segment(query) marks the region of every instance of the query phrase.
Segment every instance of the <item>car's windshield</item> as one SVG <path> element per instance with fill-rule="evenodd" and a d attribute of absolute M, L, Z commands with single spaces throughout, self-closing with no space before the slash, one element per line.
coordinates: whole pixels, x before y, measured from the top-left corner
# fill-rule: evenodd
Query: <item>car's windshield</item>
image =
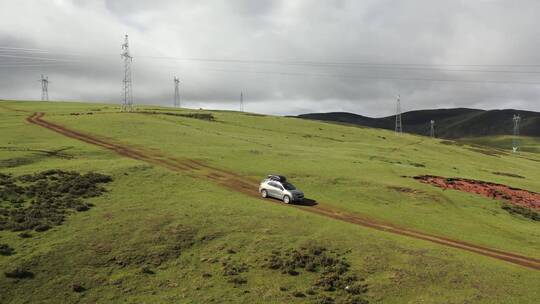
<path fill-rule="evenodd" d="M 285 189 L 290 190 L 295 190 L 296 188 L 290 183 L 286 182 L 281 184 L 283 185 Z"/>

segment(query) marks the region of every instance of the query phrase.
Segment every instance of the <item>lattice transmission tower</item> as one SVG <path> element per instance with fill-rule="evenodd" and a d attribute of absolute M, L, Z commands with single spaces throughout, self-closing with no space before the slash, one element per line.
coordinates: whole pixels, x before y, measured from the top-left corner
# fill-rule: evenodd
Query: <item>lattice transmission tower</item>
<path fill-rule="evenodd" d="M 402 132 L 402 125 L 401 108 L 400 95 L 397 96 L 396 109 L 395 130 L 396 134 L 401 134 Z"/>
<path fill-rule="evenodd" d="M 243 92 L 241 92 L 240 97 L 240 111 L 243 112 L 244 110 L 244 103 Z"/>
<path fill-rule="evenodd" d="M 435 122 L 436 121 L 432 120 L 430 122 L 430 137 L 434 138 L 435 136 L 435 127 L 434 129 Z"/>
<path fill-rule="evenodd" d="M 178 77 L 176 75 L 174 78 L 174 107 L 180 108 L 180 99 L 179 88 L 179 84 L 180 82 Z"/>
<path fill-rule="evenodd" d="M 44 76 L 42 73 L 41 78 L 41 85 L 42 89 L 41 100 L 43 101 L 47 101 L 49 100 L 48 89 L 49 79 L 48 81 L 48 76 Z"/>
<path fill-rule="evenodd" d="M 123 103 L 121 107 L 122 111 L 129 111 L 129 112 L 133 110 L 133 106 L 132 83 L 132 78 L 131 71 L 132 57 L 130 54 L 128 36 L 126 33 L 124 42 L 122 45 L 122 50 L 121 57 L 124 62 L 124 67 L 123 92 Z"/>
<path fill-rule="evenodd" d="M 514 124 L 513 131 L 513 138 L 512 142 L 513 148 L 513 152 L 518 152 L 520 143 L 519 140 L 519 124 L 521 119 L 519 115 L 519 114 L 513 116 L 513 126 Z"/>

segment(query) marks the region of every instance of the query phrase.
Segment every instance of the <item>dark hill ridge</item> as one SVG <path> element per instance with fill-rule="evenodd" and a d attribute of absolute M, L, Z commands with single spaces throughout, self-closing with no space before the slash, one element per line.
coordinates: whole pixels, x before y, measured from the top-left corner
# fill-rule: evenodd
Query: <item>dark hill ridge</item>
<path fill-rule="evenodd" d="M 429 135 L 430 125 L 430 120 L 435 120 L 435 129 L 437 137 L 446 138 L 454 138 L 473 137 L 493 135 L 509 135 L 513 134 L 513 123 L 512 119 L 514 114 L 519 114 L 521 117 L 520 130 L 521 135 L 540 137 L 540 113 L 538 112 L 507 109 L 503 110 L 483 110 L 463 108 L 455 108 L 451 109 L 421 110 L 402 113 L 403 131 L 421 135 Z M 395 116 L 391 116 L 379 118 L 372 118 L 352 113 L 342 112 L 331 112 L 329 113 L 315 113 L 298 115 L 299 118 L 325 121 L 358 125 L 370 127 L 394 130 L 395 126 Z"/>

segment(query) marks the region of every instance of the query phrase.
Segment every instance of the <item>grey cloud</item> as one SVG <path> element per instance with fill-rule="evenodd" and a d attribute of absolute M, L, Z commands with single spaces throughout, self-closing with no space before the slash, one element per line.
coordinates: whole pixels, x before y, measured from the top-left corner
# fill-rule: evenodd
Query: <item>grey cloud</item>
<path fill-rule="evenodd" d="M 540 83 L 540 73 L 519 74 L 447 71 L 451 69 L 472 70 L 514 70 L 539 71 L 540 67 L 447 67 L 433 70 L 395 69 L 354 66 L 228 63 L 148 58 L 152 56 L 191 58 L 362 63 L 455 64 L 506 65 L 534 64 L 540 60 L 540 42 L 537 38 L 540 30 L 536 25 L 540 10 L 538 1 L 392 1 L 388 0 L 292 1 L 254 1 L 246 0 L 224 1 L 171 1 L 98 0 L 12 1 L 0 2 L 0 46 L 47 49 L 52 51 L 48 56 L 62 60 L 76 60 L 67 64 L 38 67 L 22 66 L 42 62 L 0 57 L 0 98 L 35 99 L 40 97 L 39 74 L 48 74 L 51 80 L 50 99 L 119 102 L 122 68 L 119 53 L 124 33 L 129 33 L 133 56 L 134 97 L 136 103 L 171 105 L 173 92 L 172 76 L 180 76 L 182 100 L 186 106 L 237 109 L 239 92 L 245 91 L 247 111 L 283 114 L 323 111 L 350 111 L 368 115 L 380 116 L 392 114 L 395 94 L 401 94 L 405 110 L 442 107 L 517 108 L 540 111 L 538 85 L 426 81 L 412 79 L 462 80 Z M 11 63 L 19 67 L 6 67 Z"/>

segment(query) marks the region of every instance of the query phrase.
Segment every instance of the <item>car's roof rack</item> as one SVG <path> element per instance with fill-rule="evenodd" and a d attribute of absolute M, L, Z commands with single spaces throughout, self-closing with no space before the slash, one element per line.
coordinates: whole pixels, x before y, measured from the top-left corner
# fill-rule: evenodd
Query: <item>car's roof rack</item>
<path fill-rule="evenodd" d="M 285 176 L 277 175 L 271 174 L 273 175 L 269 175 L 268 174 L 267 179 L 278 181 L 280 182 L 284 182 L 286 181 L 286 177 Z"/>

